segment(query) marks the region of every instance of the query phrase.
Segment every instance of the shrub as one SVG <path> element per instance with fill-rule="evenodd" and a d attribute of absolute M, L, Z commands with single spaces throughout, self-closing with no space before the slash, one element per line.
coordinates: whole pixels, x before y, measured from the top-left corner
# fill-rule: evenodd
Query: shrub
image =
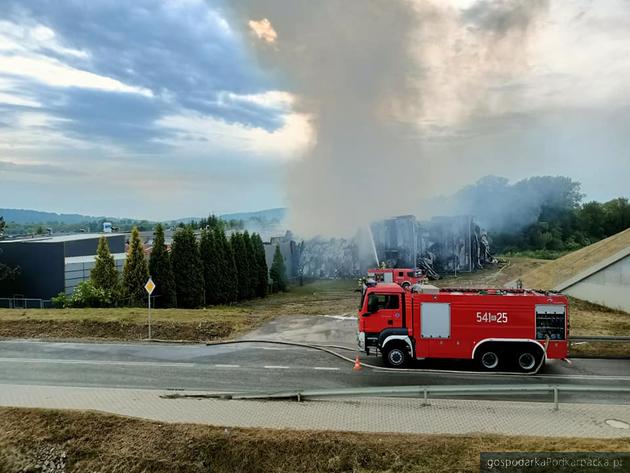
<path fill-rule="evenodd" d="M 92 308 L 111 307 L 113 304 L 113 297 L 111 292 L 95 286 L 91 280 L 87 280 L 80 283 L 76 286 L 72 295 L 66 302 L 65 307 L 82 308 Z M 60 294 L 57 298 L 60 298 Z"/>
<path fill-rule="evenodd" d="M 54 307 L 60 309 L 64 308 L 69 307 L 70 303 L 70 298 L 64 293 L 66 292 L 60 292 L 58 295 L 51 298 L 51 301 Z"/>

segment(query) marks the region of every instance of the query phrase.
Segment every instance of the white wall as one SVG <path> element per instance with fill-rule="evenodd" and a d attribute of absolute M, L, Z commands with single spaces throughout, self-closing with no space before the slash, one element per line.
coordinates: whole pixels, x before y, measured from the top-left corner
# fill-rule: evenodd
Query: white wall
<path fill-rule="evenodd" d="M 630 312 L 630 255 L 596 273 L 562 291 L 562 292 L 575 297 L 605 306 Z"/>

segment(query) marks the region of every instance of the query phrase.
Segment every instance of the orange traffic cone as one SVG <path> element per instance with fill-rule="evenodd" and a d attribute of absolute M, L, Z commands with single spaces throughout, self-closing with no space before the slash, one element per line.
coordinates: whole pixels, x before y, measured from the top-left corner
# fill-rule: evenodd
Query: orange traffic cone
<path fill-rule="evenodd" d="M 362 369 L 362 368 L 358 354 L 355 359 L 354 365 L 353 367 L 353 371 L 358 371 Z"/>

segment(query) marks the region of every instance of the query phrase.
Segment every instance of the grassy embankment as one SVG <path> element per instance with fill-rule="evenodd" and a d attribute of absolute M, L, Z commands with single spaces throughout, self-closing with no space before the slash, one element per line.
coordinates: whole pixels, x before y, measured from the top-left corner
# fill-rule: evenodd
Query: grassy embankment
<path fill-rule="evenodd" d="M 356 288 L 356 281 L 320 281 L 292 288 L 290 292 L 271 295 L 263 299 L 258 299 L 228 306 L 219 306 L 196 310 L 182 309 L 152 309 L 152 330 L 154 339 L 204 341 L 233 337 L 246 332 L 274 317 L 284 315 L 297 315 L 354 313 L 358 295 L 352 291 Z M 75 338 L 125 340 L 139 340 L 147 337 L 147 308 L 112 308 L 108 309 L 0 309 L 0 337 L 16 337 L 70 339 Z"/>
<path fill-rule="evenodd" d="M 185 472 L 240 473 L 261 472 L 354 472 L 358 473 L 459 472 L 479 471 L 479 453 L 486 451 L 628 451 L 628 439 L 587 439 L 478 435 L 430 435 L 318 432 L 256 429 L 237 429 L 186 424 L 168 424 L 97 413 L 31 409 L 0 408 L 0 472 L 40 471 L 91 472 Z M 47 461 L 49 466 L 60 465 L 59 469 L 36 467 Z"/>

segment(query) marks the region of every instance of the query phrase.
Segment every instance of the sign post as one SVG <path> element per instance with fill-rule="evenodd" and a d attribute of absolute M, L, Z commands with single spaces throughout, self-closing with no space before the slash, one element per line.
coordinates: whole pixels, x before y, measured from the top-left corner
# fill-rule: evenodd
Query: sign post
<path fill-rule="evenodd" d="M 150 276 L 147 282 L 144 287 L 146 291 L 148 294 L 148 338 L 150 341 L 152 337 L 151 326 L 151 295 L 156 287 L 154 282 L 153 282 L 151 277 Z"/>

